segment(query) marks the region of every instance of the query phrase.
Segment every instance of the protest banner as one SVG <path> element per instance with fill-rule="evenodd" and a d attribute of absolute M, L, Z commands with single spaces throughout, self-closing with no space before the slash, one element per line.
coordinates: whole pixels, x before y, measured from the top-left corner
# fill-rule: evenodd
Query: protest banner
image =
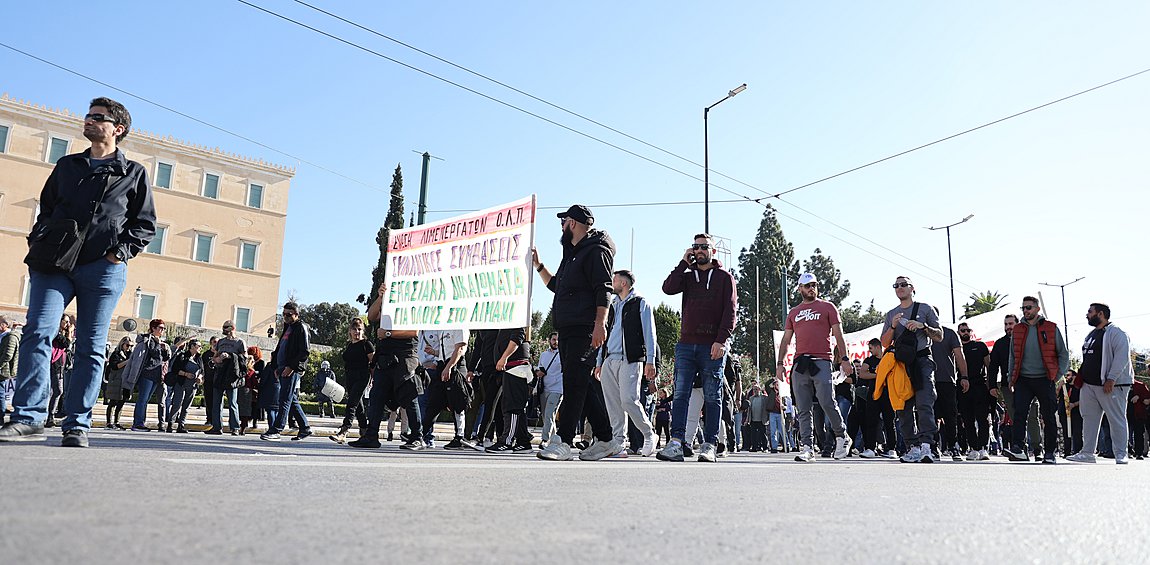
<path fill-rule="evenodd" d="M 380 328 L 397 330 L 467 329 L 471 330 L 525 327 L 530 323 L 530 292 L 532 281 L 531 257 L 536 215 L 536 198 L 532 195 L 513 202 L 436 222 L 391 232 L 389 240 Z"/>

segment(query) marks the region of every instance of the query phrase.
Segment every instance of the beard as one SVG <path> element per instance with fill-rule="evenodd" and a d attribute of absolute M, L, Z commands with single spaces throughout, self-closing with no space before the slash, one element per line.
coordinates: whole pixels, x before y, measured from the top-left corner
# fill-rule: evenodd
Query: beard
<path fill-rule="evenodd" d="M 696 255 L 696 264 L 705 265 L 711 263 L 712 258 L 704 255 Z"/>
<path fill-rule="evenodd" d="M 573 238 L 573 233 L 569 230 L 565 228 L 562 234 L 560 239 L 561 245 L 566 246 L 571 245 Z"/>
<path fill-rule="evenodd" d="M 1097 327 L 1101 322 L 1101 318 L 1097 316 L 1087 316 L 1087 320 L 1091 327 Z"/>

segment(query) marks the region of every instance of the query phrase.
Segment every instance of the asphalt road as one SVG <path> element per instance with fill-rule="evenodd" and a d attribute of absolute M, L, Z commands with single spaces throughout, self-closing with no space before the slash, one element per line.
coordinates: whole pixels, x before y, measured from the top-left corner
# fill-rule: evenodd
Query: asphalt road
<path fill-rule="evenodd" d="M 57 436 L 44 443 L 0 445 L 0 497 L 7 512 L 0 533 L 0 563 L 173 563 L 559 563 L 836 562 L 859 563 L 1144 563 L 1150 561 L 1150 462 L 1054 465 L 952 462 L 908 465 L 884 460 L 796 463 L 784 455 L 736 454 L 717 463 L 667 463 L 639 457 L 594 462 L 546 462 L 527 455 L 492 456 L 474 452 L 402 452 L 394 442 L 378 450 L 354 450 L 319 437 L 300 442 L 266 443 L 253 436 L 242 437 L 95 431 L 88 450 L 59 448 Z"/>

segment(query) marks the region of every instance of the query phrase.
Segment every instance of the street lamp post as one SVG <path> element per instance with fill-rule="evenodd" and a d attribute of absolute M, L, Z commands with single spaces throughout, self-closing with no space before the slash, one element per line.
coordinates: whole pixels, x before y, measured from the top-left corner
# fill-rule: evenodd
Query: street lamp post
<path fill-rule="evenodd" d="M 1067 348 L 1069 348 L 1069 336 L 1068 321 L 1065 296 L 1065 287 L 1069 286 L 1084 279 L 1086 277 L 1080 277 L 1072 281 L 1064 284 L 1039 283 L 1040 285 L 1060 288 L 1061 292 L 1064 322 L 1063 329 L 1064 339 L 1066 342 Z"/>
<path fill-rule="evenodd" d="M 952 309 L 952 323 L 956 323 L 956 312 L 954 288 L 953 266 L 952 259 L 951 245 L 950 228 L 964 223 L 973 218 L 974 214 L 970 214 L 961 220 L 957 222 L 944 226 L 925 228 L 932 231 L 945 229 L 947 236 L 948 259 L 950 290 Z"/>
<path fill-rule="evenodd" d="M 704 196 L 705 220 L 704 233 L 710 233 L 709 224 L 709 159 L 708 136 L 708 116 L 711 109 L 726 100 L 738 94 L 747 88 L 746 82 L 734 89 L 730 90 L 726 96 L 713 104 L 704 108 L 704 181 L 705 185 Z"/>

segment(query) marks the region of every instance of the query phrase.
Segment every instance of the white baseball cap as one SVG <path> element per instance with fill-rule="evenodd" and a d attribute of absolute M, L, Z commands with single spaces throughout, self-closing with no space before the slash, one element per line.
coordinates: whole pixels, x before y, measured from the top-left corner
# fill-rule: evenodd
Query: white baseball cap
<path fill-rule="evenodd" d="M 798 280 L 797 286 L 801 286 L 810 283 L 818 283 L 817 278 L 813 274 L 808 272 L 801 275 Z"/>

